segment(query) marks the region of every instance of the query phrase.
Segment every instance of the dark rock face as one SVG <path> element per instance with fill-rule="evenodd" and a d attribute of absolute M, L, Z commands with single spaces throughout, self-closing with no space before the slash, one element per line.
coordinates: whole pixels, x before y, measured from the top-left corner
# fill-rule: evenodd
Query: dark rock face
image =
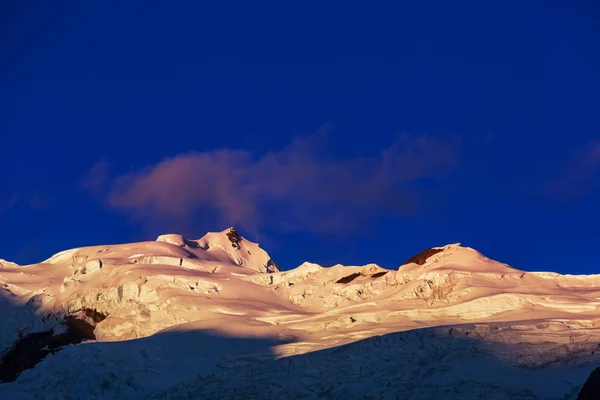
<path fill-rule="evenodd" d="M 65 346 L 82 342 L 84 340 L 95 340 L 94 330 L 97 323 L 105 319 L 106 316 L 94 310 L 85 309 L 84 312 L 85 316 L 91 319 L 94 323 L 92 324 L 88 321 L 71 316 L 65 317 L 65 323 L 67 328 L 67 332 L 57 335 L 53 335 L 53 331 L 38 332 L 27 335 L 20 339 L 0 360 L 0 382 L 11 382 L 17 379 L 20 373 L 27 369 L 33 368 L 38 363 L 49 353 L 53 354 Z"/>
<path fill-rule="evenodd" d="M 439 249 L 429 248 L 408 259 L 407 261 L 402 264 L 403 265 L 411 263 L 415 263 L 419 265 L 424 265 L 427 259 L 433 255 L 443 251 L 443 249 Z"/>
<path fill-rule="evenodd" d="M 361 276 L 367 276 L 360 273 L 355 273 L 351 274 L 341 278 L 337 281 L 334 283 L 345 284 L 352 282 L 355 279 Z M 388 273 L 386 272 L 388 271 L 383 271 L 371 275 L 370 274 L 371 278 L 377 278 L 383 276 Z"/>
<path fill-rule="evenodd" d="M 240 249 L 239 248 L 239 243 L 241 239 L 238 232 L 237 232 L 236 228 L 231 228 L 226 234 L 228 238 L 232 244 L 232 247 Z"/>
<path fill-rule="evenodd" d="M 95 310 L 85 309 L 84 312 L 85 316 L 89 318 L 94 322 L 92 324 L 82 319 L 71 316 L 67 316 L 65 320 L 68 328 L 67 333 L 68 335 L 70 330 L 73 338 L 80 338 L 78 343 L 84 340 L 95 340 L 94 330 L 97 324 L 105 319 L 107 316 Z"/>
<path fill-rule="evenodd" d="M 351 282 L 358 277 L 362 275 L 359 273 L 354 273 L 352 274 L 351 274 L 341 278 L 337 281 L 334 283 L 346 284 Z"/>
<path fill-rule="evenodd" d="M 373 278 L 377 278 L 385 275 L 389 272 L 385 271 L 381 271 L 383 272 L 381 272 L 376 273 L 370 276 Z"/>
<path fill-rule="evenodd" d="M 576 400 L 596 400 L 600 399 L 600 368 L 596 368 L 590 375 L 583 386 Z"/>
<path fill-rule="evenodd" d="M 51 352 L 50 347 L 55 348 L 59 345 L 56 338 L 53 338 L 52 331 L 43 332 L 30 334 L 24 337 L 13 346 L 0 361 L 0 382 L 11 382 L 17 379 L 18 375 L 24 370 L 32 368 L 44 358 L 47 354 Z M 43 349 L 48 345 L 48 350 Z"/>
<path fill-rule="evenodd" d="M 270 260 L 267 263 L 266 268 L 267 272 L 272 273 L 279 271 L 278 266 L 272 259 L 268 259 Z"/>

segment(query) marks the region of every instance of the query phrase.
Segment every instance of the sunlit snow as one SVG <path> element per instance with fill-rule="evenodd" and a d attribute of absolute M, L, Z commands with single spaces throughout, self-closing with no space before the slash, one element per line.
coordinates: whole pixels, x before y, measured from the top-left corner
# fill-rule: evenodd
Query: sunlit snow
<path fill-rule="evenodd" d="M 436 399 L 475 398 L 522 399 L 574 399 L 591 370 L 599 364 L 600 322 L 600 275 L 579 276 L 524 272 L 487 258 L 472 249 L 455 244 L 442 247 L 422 265 L 411 263 L 391 272 L 375 265 L 322 267 L 309 261 L 290 271 L 279 272 L 269 255 L 256 244 L 233 234 L 230 229 L 190 241 L 180 235 L 162 235 L 157 241 L 81 248 L 60 253 L 37 265 L 20 266 L 0 259 L 0 354 L 4 354 L 20 339 L 33 332 L 64 332 L 64 317 L 90 310 L 107 317 L 94 325 L 95 340 L 68 346 L 22 372 L 16 381 L 0 384 L 0 399 L 57 398 L 318 398 Z"/>

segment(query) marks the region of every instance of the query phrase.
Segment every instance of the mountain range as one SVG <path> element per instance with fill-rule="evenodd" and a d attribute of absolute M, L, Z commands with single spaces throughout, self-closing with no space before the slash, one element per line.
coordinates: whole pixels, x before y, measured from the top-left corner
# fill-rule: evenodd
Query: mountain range
<path fill-rule="evenodd" d="M 323 267 L 307 261 L 293 270 L 281 271 L 265 250 L 241 236 L 234 227 L 192 241 L 177 234 L 160 235 L 156 241 L 86 247 L 63 251 L 40 263 L 22 266 L 0 259 L 0 399 L 76 399 L 80 398 L 159 399 L 343 398 L 352 399 L 576 399 L 588 376 L 600 362 L 600 275 L 562 275 L 551 272 L 525 272 L 490 259 L 475 250 L 456 243 L 428 249 L 406 260 L 397 270 L 387 270 L 376 265 Z"/>

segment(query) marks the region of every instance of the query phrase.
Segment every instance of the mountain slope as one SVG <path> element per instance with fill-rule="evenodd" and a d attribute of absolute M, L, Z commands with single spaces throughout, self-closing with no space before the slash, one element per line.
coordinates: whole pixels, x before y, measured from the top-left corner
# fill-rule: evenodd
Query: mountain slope
<path fill-rule="evenodd" d="M 498 398 L 548 398 L 548 388 L 534 388 L 534 382 L 563 373 L 570 381 L 552 386 L 558 398 L 571 398 L 590 373 L 589 363 L 598 363 L 600 275 L 580 276 L 523 272 L 489 259 L 472 249 L 454 243 L 414 257 L 394 272 L 373 265 L 323 267 L 307 262 L 293 270 L 280 272 L 265 251 L 230 228 L 193 241 L 174 234 L 159 236 L 158 241 L 74 249 L 59 253 L 42 263 L 28 266 L 0 265 L 0 296 L 4 326 L 0 338 L 0 354 L 8 355 L 11 347 L 34 332 L 54 332 L 54 337 L 73 331 L 91 340 L 45 356 L 34 368 L 25 370 L 14 383 L 0 384 L 0 393 L 19 393 L 27 399 L 45 393 L 48 398 L 60 397 L 60 393 L 78 397 L 137 398 L 157 395 L 186 397 L 189 393 L 210 397 L 210 390 L 247 398 L 254 390 L 262 396 L 316 396 L 321 390 L 335 397 L 350 395 L 334 384 L 352 374 L 354 391 L 378 396 L 382 384 L 375 376 L 404 382 L 399 386 L 385 390 L 381 396 L 408 390 L 414 399 L 442 394 L 459 380 L 470 380 L 471 394 L 497 392 Z M 303 385 L 280 393 L 278 387 L 252 385 L 239 371 L 285 381 L 303 377 L 321 389 L 310 392 Z M 358 376 L 346 360 L 344 353 L 360 365 Z M 505 378 L 521 374 L 532 377 L 518 382 Z M 486 378 L 480 371 L 487 368 L 497 374 Z M 404 361 L 388 357 L 396 352 Z M 383 342 L 387 349 L 373 350 Z"/>

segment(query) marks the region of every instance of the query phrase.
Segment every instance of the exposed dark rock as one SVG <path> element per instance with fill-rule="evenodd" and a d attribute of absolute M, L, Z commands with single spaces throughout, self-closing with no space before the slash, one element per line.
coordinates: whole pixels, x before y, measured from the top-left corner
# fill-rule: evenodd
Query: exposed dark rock
<path fill-rule="evenodd" d="M 195 248 L 200 248 L 200 244 L 195 241 L 189 240 L 185 240 L 185 241 L 182 247 L 187 247 L 185 246 L 192 248 L 197 249 Z"/>
<path fill-rule="evenodd" d="M 47 354 L 57 352 L 63 347 L 72 344 L 76 344 L 86 340 L 95 340 L 94 330 L 96 324 L 104 320 L 106 316 L 94 310 L 86 309 L 83 314 L 85 315 L 86 319 L 74 317 L 70 315 L 65 318 L 65 323 L 67 328 L 66 332 L 58 335 L 53 335 L 53 330 L 42 332 L 32 333 L 21 338 L 0 360 L 0 382 L 10 382 L 16 380 L 20 373 L 28 369 L 32 368 L 44 358 Z"/>
<path fill-rule="evenodd" d="M 359 273 L 354 273 L 352 274 L 351 274 L 341 278 L 337 281 L 334 283 L 346 284 L 351 282 L 358 277 L 362 275 Z"/>
<path fill-rule="evenodd" d="M 595 400 L 600 399 L 600 368 L 596 368 L 590 375 L 583 386 L 576 400 Z"/>
<path fill-rule="evenodd" d="M 276 272 L 279 270 L 278 265 L 271 259 L 268 260 L 266 267 L 267 272 L 271 273 Z"/>
<path fill-rule="evenodd" d="M 337 281 L 334 283 L 346 284 L 352 282 L 352 281 L 360 276 L 364 275 L 360 273 L 354 273 L 352 274 L 351 274 L 341 278 Z M 382 271 L 371 275 L 369 275 L 373 278 L 377 278 L 383 276 L 389 272 L 387 271 Z"/>
<path fill-rule="evenodd" d="M 85 309 L 84 312 L 85 316 L 92 320 L 89 322 L 71 315 L 66 317 L 65 321 L 68 329 L 67 334 L 71 331 L 73 337 L 77 337 L 81 338 L 78 343 L 84 340 L 95 340 L 94 330 L 97 324 L 105 319 L 107 316 L 95 310 L 89 309 Z"/>
<path fill-rule="evenodd" d="M 372 278 L 377 278 L 385 275 L 389 272 L 387 271 L 381 271 L 383 272 L 379 272 L 371 275 Z"/>
<path fill-rule="evenodd" d="M 405 265 L 411 263 L 415 263 L 419 265 L 424 265 L 427 259 L 433 255 L 443 251 L 443 249 L 439 248 L 440 249 L 429 248 L 415 255 L 410 258 L 405 262 L 401 265 Z"/>
<path fill-rule="evenodd" d="M 232 247 L 240 249 L 239 248 L 239 243 L 241 239 L 236 229 L 237 228 L 232 227 L 226 234 L 228 238 L 232 244 Z"/>
<path fill-rule="evenodd" d="M 46 331 L 48 332 L 33 333 L 26 336 L 19 340 L 4 356 L 0 361 L 0 382 L 11 382 L 15 380 L 22 371 L 32 368 L 44 358 L 51 351 L 44 348 L 52 346 L 56 340 L 52 337 L 53 331 Z"/>

